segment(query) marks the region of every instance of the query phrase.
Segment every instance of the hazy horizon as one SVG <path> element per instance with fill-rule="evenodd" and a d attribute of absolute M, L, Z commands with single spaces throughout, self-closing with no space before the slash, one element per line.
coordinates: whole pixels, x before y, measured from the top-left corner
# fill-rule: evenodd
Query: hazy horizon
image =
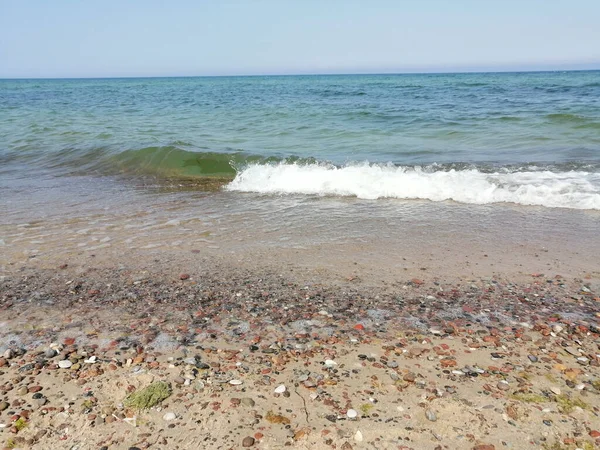
<path fill-rule="evenodd" d="M 448 75 L 473 74 L 532 73 L 573 72 L 593 72 L 600 71 L 600 64 L 590 68 L 569 68 L 518 70 L 496 70 L 492 69 L 488 70 L 479 70 L 417 71 L 395 72 L 346 72 L 324 73 L 281 73 L 233 74 L 179 75 L 150 75 L 112 76 L 93 76 L 71 77 L 0 77 L 0 80 L 64 80 L 109 79 L 144 79 L 167 78 L 216 78 L 239 77 L 276 77 L 317 76 L 381 76 L 404 75 Z"/>

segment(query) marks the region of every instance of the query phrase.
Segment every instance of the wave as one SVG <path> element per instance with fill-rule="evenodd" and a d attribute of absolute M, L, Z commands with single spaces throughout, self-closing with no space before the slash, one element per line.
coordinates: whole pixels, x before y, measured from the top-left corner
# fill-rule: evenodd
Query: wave
<path fill-rule="evenodd" d="M 412 167 L 363 163 L 337 167 L 329 164 L 317 163 L 303 165 L 299 164 L 279 163 L 265 165 L 251 164 L 239 172 L 235 179 L 224 188 L 231 191 L 271 194 L 297 194 L 343 196 L 352 196 L 364 199 L 394 198 L 401 199 L 421 199 L 435 201 L 453 201 L 470 204 L 512 203 L 526 205 L 600 210 L 600 174 L 596 171 L 574 170 L 558 172 L 533 167 L 492 171 L 464 167 L 458 169 L 435 165 L 422 167 Z"/>

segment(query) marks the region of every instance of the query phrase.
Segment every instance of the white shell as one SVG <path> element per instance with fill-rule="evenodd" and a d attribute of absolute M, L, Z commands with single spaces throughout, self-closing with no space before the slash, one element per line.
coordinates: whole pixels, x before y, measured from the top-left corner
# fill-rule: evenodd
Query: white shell
<path fill-rule="evenodd" d="M 286 390 L 286 389 L 285 385 L 282 384 L 275 388 L 274 392 L 280 394 L 284 393 Z"/>

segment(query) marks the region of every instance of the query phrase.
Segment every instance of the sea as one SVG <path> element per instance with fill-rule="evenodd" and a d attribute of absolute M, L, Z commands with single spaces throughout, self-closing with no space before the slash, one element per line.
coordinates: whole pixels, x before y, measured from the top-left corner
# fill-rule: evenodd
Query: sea
<path fill-rule="evenodd" d="M 0 79 L 0 253 L 32 256 L 68 251 L 199 246 L 236 254 L 252 249 L 254 257 L 288 252 L 288 261 L 306 259 L 306 264 L 322 264 L 329 267 L 360 259 L 364 267 L 401 268 L 406 265 L 392 255 L 414 258 L 441 271 L 448 256 L 468 247 L 484 255 L 490 245 L 498 252 L 506 251 L 505 271 L 512 255 L 556 247 L 558 259 L 575 258 L 593 272 L 600 264 L 590 254 L 600 249 L 600 71 L 564 72 L 274 76 L 91 79 Z"/>

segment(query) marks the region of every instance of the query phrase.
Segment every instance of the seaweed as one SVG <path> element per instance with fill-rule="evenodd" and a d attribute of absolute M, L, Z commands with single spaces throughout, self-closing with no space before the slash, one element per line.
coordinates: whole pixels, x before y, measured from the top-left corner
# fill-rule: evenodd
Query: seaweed
<path fill-rule="evenodd" d="M 160 381 L 151 384 L 148 386 L 132 393 L 124 400 L 124 405 L 138 410 L 142 410 L 151 408 L 157 405 L 170 396 L 172 392 L 170 384 L 164 381 Z"/>

